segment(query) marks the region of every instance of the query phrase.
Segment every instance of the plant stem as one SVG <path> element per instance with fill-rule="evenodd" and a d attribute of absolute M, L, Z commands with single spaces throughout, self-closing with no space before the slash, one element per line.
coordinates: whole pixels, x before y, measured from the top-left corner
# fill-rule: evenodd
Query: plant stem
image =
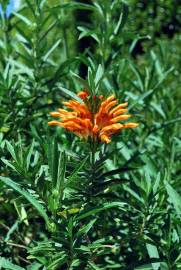
<path fill-rule="evenodd" d="M 92 183 L 93 183 L 95 179 L 94 180 L 95 174 L 95 161 L 96 147 L 96 143 L 94 138 L 93 137 L 92 146 L 91 161 L 91 177 Z"/>
<path fill-rule="evenodd" d="M 0 243 L 5 243 L 7 245 L 16 247 L 22 249 L 26 249 L 27 251 L 27 246 L 19 244 L 14 243 L 12 242 L 8 242 L 0 241 Z"/>

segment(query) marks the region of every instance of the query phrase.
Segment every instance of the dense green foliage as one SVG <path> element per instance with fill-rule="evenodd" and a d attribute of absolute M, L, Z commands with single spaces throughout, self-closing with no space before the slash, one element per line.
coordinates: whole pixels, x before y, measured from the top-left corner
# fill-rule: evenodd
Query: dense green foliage
<path fill-rule="evenodd" d="M 179 25 L 181 17 L 179 13 L 179 1 L 148 1 L 131 0 L 122 2 L 121 0 L 64 1 L 52 0 L 23 0 L 19 9 L 6 16 L 7 1 L 2 1 L 2 9 L 0 23 L 0 151 L 0 269 L 25 270 L 72 270 L 109 270 L 113 269 L 126 270 L 130 269 L 171 270 L 181 269 L 181 192 L 180 177 L 181 173 L 180 160 L 181 140 L 179 136 L 181 117 L 179 108 L 181 95 L 179 89 L 181 81 L 180 72 L 180 42 Z M 95 94 L 108 96 L 114 93 L 120 102 L 129 101 L 129 111 L 134 115 L 134 121 L 140 123 L 139 127 L 133 130 L 125 130 L 113 137 L 111 143 L 107 145 L 101 143 L 94 153 L 89 143 L 60 128 L 50 127 L 46 124 L 50 118 L 48 113 L 62 106 L 60 102 L 74 97 L 77 92 L 86 88 L 91 90 Z"/>

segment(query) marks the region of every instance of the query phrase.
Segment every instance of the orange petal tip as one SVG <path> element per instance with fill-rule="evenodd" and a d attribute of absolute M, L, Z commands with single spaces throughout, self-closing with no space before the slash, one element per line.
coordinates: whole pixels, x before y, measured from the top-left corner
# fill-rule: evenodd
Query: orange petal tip
<path fill-rule="evenodd" d="M 51 121 L 47 123 L 49 124 L 47 125 L 52 126 L 56 126 L 58 123 L 58 121 Z"/>
<path fill-rule="evenodd" d="M 85 100 L 89 95 L 86 91 L 82 91 L 78 93 L 77 96 L 81 98 L 83 100 Z"/>
<path fill-rule="evenodd" d="M 50 112 L 49 114 L 54 117 L 60 117 L 60 113 L 58 112 Z"/>
<path fill-rule="evenodd" d="M 106 143 L 110 143 L 111 141 L 109 137 L 105 135 L 102 135 L 101 137 L 101 141 Z"/>
<path fill-rule="evenodd" d="M 126 123 L 125 125 L 124 123 L 124 128 L 135 128 L 139 126 L 139 124 L 137 123 Z"/>

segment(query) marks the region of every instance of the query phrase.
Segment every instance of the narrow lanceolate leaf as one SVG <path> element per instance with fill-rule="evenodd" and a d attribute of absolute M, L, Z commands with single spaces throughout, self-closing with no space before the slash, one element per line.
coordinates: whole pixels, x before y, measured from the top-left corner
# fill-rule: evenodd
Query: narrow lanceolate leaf
<path fill-rule="evenodd" d="M 86 87 L 84 88 L 90 91 L 89 86 L 86 80 L 85 80 L 75 73 L 71 71 L 71 74 L 73 77 L 74 78 L 84 87 Z"/>
<path fill-rule="evenodd" d="M 26 17 L 19 13 L 15 12 L 12 13 L 22 21 L 28 25 L 29 26 L 31 26 L 33 24 L 32 21 L 31 21 Z"/>
<path fill-rule="evenodd" d="M 8 151 L 9 151 L 14 160 L 18 159 L 16 158 L 16 154 L 14 149 L 12 145 L 7 141 L 6 142 Z"/>
<path fill-rule="evenodd" d="M 166 189 L 171 203 L 173 204 L 176 211 L 179 216 L 181 217 L 181 197 L 175 189 L 167 182 L 166 183 Z"/>
<path fill-rule="evenodd" d="M 103 268 L 98 267 L 95 263 L 91 262 L 87 263 L 89 264 L 90 267 L 91 265 L 91 269 L 94 270 L 103 270 Z"/>
<path fill-rule="evenodd" d="M 89 223 L 82 227 L 81 228 L 78 232 L 77 235 L 77 237 L 79 237 L 83 235 L 88 233 L 89 231 L 93 226 L 97 219 L 98 218 L 91 220 Z"/>
<path fill-rule="evenodd" d="M 154 91 L 155 90 L 151 89 L 146 92 L 142 94 L 129 106 L 129 110 L 131 110 L 134 106 L 135 108 L 135 105 L 143 103 L 141 102 L 145 100 L 143 99 L 145 99 L 153 93 Z"/>
<path fill-rule="evenodd" d="M 56 137 L 55 139 L 54 137 L 53 141 L 49 141 L 48 146 L 48 163 L 51 177 L 53 185 L 54 188 L 56 186 L 58 170 L 58 145 Z"/>
<path fill-rule="evenodd" d="M 79 164 L 78 165 L 71 174 L 68 178 L 68 180 L 66 182 L 66 186 L 68 186 L 73 180 L 74 182 L 74 180 L 77 176 L 78 174 L 84 166 L 85 165 L 88 158 L 87 156 L 84 160 L 83 158 L 83 161 Z"/>
<path fill-rule="evenodd" d="M 114 34 L 117 35 L 119 32 L 124 26 L 127 20 L 129 9 L 128 10 L 128 5 L 124 3 L 122 3 L 122 10 L 117 24 L 114 30 Z"/>
<path fill-rule="evenodd" d="M 10 262 L 9 260 L 3 257 L 0 257 L 0 269 L 16 270 L 25 270 L 25 268 L 23 268 Z"/>
<path fill-rule="evenodd" d="M 59 84 L 57 84 L 58 88 L 67 95 L 72 98 L 76 100 L 81 103 L 82 103 L 82 101 L 76 94 L 69 90 L 63 87 Z"/>
<path fill-rule="evenodd" d="M 49 223 L 49 219 L 47 214 L 44 208 L 40 203 L 38 200 L 25 190 L 16 183 L 9 178 L 0 176 L 0 181 L 1 181 L 6 185 L 12 188 L 12 189 L 20 194 L 30 202 L 36 209 L 39 213 L 45 220 L 47 224 Z"/>
<path fill-rule="evenodd" d="M 17 171 L 16 167 L 12 165 L 9 161 L 3 158 L 1 158 L 2 162 L 14 170 Z"/>
<path fill-rule="evenodd" d="M 35 262 L 33 263 L 27 267 L 27 270 L 39 270 L 42 266 L 42 264 Z"/>
<path fill-rule="evenodd" d="M 44 61 L 46 61 L 49 57 L 52 52 L 53 54 L 53 52 L 59 45 L 61 41 L 61 39 L 60 39 L 51 47 L 43 58 Z"/>
<path fill-rule="evenodd" d="M 172 67 L 168 69 L 168 70 L 163 73 L 160 79 L 155 85 L 153 88 L 153 90 L 157 89 L 160 85 L 166 78 L 169 74 L 170 73 L 174 70 L 174 69 L 173 65 Z"/>
<path fill-rule="evenodd" d="M 35 144 L 35 143 L 34 139 L 33 141 L 29 149 L 29 150 L 26 160 L 26 166 L 27 172 L 29 170 L 31 158 L 32 157 Z"/>
<path fill-rule="evenodd" d="M 95 80 L 95 82 L 94 80 L 96 87 L 102 78 L 104 73 L 103 67 L 100 65 L 99 65 L 96 73 Z"/>
<path fill-rule="evenodd" d="M 60 252 L 57 257 L 56 255 L 52 260 L 54 262 L 52 262 L 48 265 L 46 269 L 49 270 L 57 269 L 57 267 L 59 267 L 63 265 L 67 260 L 67 256 L 64 252 Z"/>
<path fill-rule="evenodd" d="M 127 167 L 124 167 L 120 168 L 113 170 L 107 172 L 101 175 L 101 178 L 106 178 L 104 177 L 112 176 L 118 174 L 119 174 L 130 171 L 139 169 L 137 168 Z"/>
<path fill-rule="evenodd" d="M 131 63 L 130 62 L 130 66 L 137 79 L 139 88 L 141 91 L 142 93 L 144 90 L 143 75 L 142 75 L 137 67 Z"/>
<path fill-rule="evenodd" d="M 19 220 L 15 221 L 15 222 L 9 230 L 6 235 L 4 239 L 5 242 L 9 241 L 9 240 L 11 236 L 17 229 L 19 224 Z"/>
<path fill-rule="evenodd" d="M 77 220 L 80 220 L 92 215 L 94 215 L 107 209 L 113 208 L 115 207 L 120 209 L 121 207 L 121 211 L 122 209 L 123 211 L 126 204 L 121 202 L 111 202 L 109 203 L 105 203 L 101 206 L 99 207 L 95 207 L 85 211 L 77 217 Z"/>

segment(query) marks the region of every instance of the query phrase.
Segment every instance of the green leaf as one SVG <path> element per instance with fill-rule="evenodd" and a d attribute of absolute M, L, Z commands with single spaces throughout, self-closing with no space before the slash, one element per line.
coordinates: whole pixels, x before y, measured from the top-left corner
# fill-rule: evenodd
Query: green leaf
<path fill-rule="evenodd" d="M 4 163 L 9 167 L 16 171 L 18 171 L 16 167 L 11 164 L 12 163 L 7 160 L 3 158 L 1 158 L 2 162 Z"/>
<path fill-rule="evenodd" d="M 92 215 L 94 215 L 105 210 L 116 207 L 117 208 L 118 208 L 124 211 L 125 203 L 119 202 L 113 202 L 109 203 L 105 203 L 100 207 L 95 207 L 90 210 L 83 211 L 84 213 L 79 215 L 77 218 L 77 220 L 80 220 Z"/>
<path fill-rule="evenodd" d="M 143 39 L 151 39 L 151 36 L 148 35 L 144 36 L 137 35 L 136 37 L 131 44 L 129 50 L 130 53 L 132 53 L 138 41 L 139 41 Z"/>
<path fill-rule="evenodd" d="M 136 168 L 128 167 L 122 167 L 117 169 L 111 170 L 101 175 L 100 177 L 103 178 L 111 176 L 118 174 L 124 173 L 130 171 L 134 170 L 132 171 L 139 169 L 135 167 Z"/>
<path fill-rule="evenodd" d="M 97 43 L 101 43 L 100 42 L 98 35 L 97 35 L 95 30 L 91 30 L 85 27 L 80 26 L 76 28 L 81 32 L 78 39 L 79 40 L 85 37 L 91 36 L 93 39 L 97 41 Z"/>
<path fill-rule="evenodd" d="M 38 142 L 42 145 L 43 145 L 43 141 L 36 128 L 35 129 L 35 125 L 34 127 L 31 123 L 30 126 L 31 132 Z"/>
<path fill-rule="evenodd" d="M 92 220 L 88 223 L 88 224 L 84 226 L 78 231 L 77 236 L 78 237 L 83 236 L 81 235 L 87 234 L 94 224 L 96 222 L 97 218 Z"/>
<path fill-rule="evenodd" d="M 76 100 L 81 103 L 84 103 L 81 101 L 83 100 L 79 98 L 76 94 L 69 90 L 63 87 L 59 84 L 57 84 L 58 88 L 67 95 L 72 98 Z"/>
<path fill-rule="evenodd" d="M 93 92 L 94 94 L 95 86 L 94 81 L 94 77 L 93 72 L 91 67 L 89 65 L 88 70 L 88 82 L 91 90 L 92 88 Z"/>
<path fill-rule="evenodd" d="M 148 253 L 150 258 L 159 258 L 159 256 L 158 252 L 157 247 L 151 244 L 147 243 L 146 246 Z M 160 266 L 160 263 L 154 263 L 153 265 L 152 263 L 153 270 L 158 270 Z"/>
<path fill-rule="evenodd" d="M 53 270 L 58 268 L 56 267 L 59 267 L 63 265 L 67 260 L 67 256 L 64 252 L 60 252 L 58 255 L 57 257 L 57 255 L 52 258 L 53 263 L 52 261 L 47 267 L 46 270 Z"/>
<path fill-rule="evenodd" d="M 173 187 L 167 182 L 165 184 L 168 195 L 171 202 L 173 204 L 176 211 L 179 216 L 181 217 L 181 197 Z"/>
<path fill-rule="evenodd" d="M 25 32 L 17 25 L 16 26 L 16 30 L 18 31 L 17 36 L 17 37 L 19 41 L 20 43 L 20 41 L 24 43 L 20 44 L 27 49 L 27 48 L 30 44 L 32 47 L 32 41 L 30 37 L 27 33 L 23 33 Z M 29 50 L 28 51 L 29 53 Z"/>
<path fill-rule="evenodd" d="M 98 267 L 95 263 L 91 262 L 88 262 L 89 266 L 91 266 L 91 270 L 102 270 L 102 268 Z"/>
<path fill-rule="evenodd" d="M 21 14 L 16 12 L 11 12 L 22 21 L 25 23 L 26 23 L 27 26 L 31 26 L 32 24 L 32 22 L 26 17 Z"/>
<path fill-rule="evenodd" d="M 89 86 L 86 80 L 85 80 L 75 73 L 71 71 L 71 75 L 82 85 L 85 89 L 90 90 L 89 87 Z"/>
<path fill-rule="evenodd" d="M 29 226 L 27 213 L 23 205 L 21 203 L 20 204 L 18 200 L 15 200 L 14 203 L 14 205 L 20 219 L 20 221 L 24 222 L 27 226 L 28 224 Z"/>
<path fill-rule="evenodd" d="M 161 270 L 162 268 L 162 263 L 163 263 L 160 259 L 156 258 L 149 258 L 151 259 L 147 259 L 143 265 L 135 267 L 137 264 L 138 263 L 134 263 L 130 266 L 134 266 L 133 265 L 135 266 L 131 268 L 132 267 L 124 268 L 126 269 L 133 270 L 131 269 L 138 270 L 153 270 L 153 267 L 152 266 L 159 263 L 161 266 Z M 165 269 L 164 267 L 163 269 Z"/>
<path fill-rule="evenodd" d="M 152 266 L 150 263 L 149 265 L 144 265 L 136 268 L 133 270 L 153 270 Z"/>
<path fill-rule="evenodd" d="M 57 209 L 62 200 L 64 192 L 64 188 L 65 188 L 64 184 L 65 180 L 66 164 L 66 158 L 65 151 L 64 151 L 61 153 L 58 152 L 58 145 L 56 139 L 51 143 L 50 142 L 48 149 L 49 149 L 48 153 L 48 157 L 50 172 L 52 179 L 52 195 L 48 197 L 49 207 L 52 211 L 58 210 Z"/>
<path fill-rule="evenodd" d="M 83 3 L 77 2 L 79 3 L 73 2 L 69 2 L 71 3 L 67 3 L 58 5 L 54 5 L 51 9 L 51 10 L 56 9 L 63 8 L 61 9 L 65 8 L 67 9 L 69 8 L 73 10 L 74 9 L 85 10 L 96 11 L 96 9 L 91 5 Z"/>
<path fill-rule="evenodd" d="M 144 88 L 143 77 L 138 68 L 130 62 L 130 66 L 135 75 L 136 75 L 139 87 L 142 93 L 144 90 Z"/>
<path fill-rule="evenodd" d="M 36 199 L 29 193 L 25 190 L 20 187 L 20 185 L 19 185 L 10 179 L 9 178 L 0 176 L 0 180 L 6 185 L 12 188 L 12 189 L 20 194 L 30 202 L 36 209 L 39 213 L 45 220 L 48 225 L 49 223 L 49 219 L 47 214 L 45 210 L 42 205 L 41 205 L 37 199 Z"/>
<path fill-rule="evenodd" d="M 46 28 L 46 30 L 43 34 L 39 40 L 39 42 L 42 42 L 44 38 L 45 40 L 46 36 L 50 33 L 48 32 L 52 32 L 50 31 L 59 23 L 56 21 L 52 23 L 48 28 L 47 30 Z"/>
<path fill-rule="evenodd" d="M 129 11 L 128 6 L 126 3 L 122 2 L 122 8 L 120 16 L 116 26 L 114 30 L 114 33 L 116 36 L 119 32 L 124 26 L 127 20 Z"/>
<path fill-rule="evenodd" d="M 158 57 L 152 49 L 150 54 L 154 62 L 156 70 L 160 78 L 161 76 L 162 78 L 163 71 L 163 67 L 162 67 Z"/>
<path fill-rule="evenodd" d="M 77 176 L 80 171 L 84 166 L 85 165 L 88 158 L 87 156 L 85 159 L 84 158 L 80 164 L 78 164 L 78 165 L 71 174 L 68 178 L 65 184 L 66 186 L 70 185 L 71 182 L 74 181 L 74 180 Z"/>
<path fill-rule="evenodd" d="M 27 267 L 27 270 L 39 270 L 40 268 L 41 266 L 42 268 L 42 264 L 35 262 L 33 263 Z"/>
<path fill-rule="evenodd" d="M 25 270 L 25 268 L 23 268 L 10 262 L 9 260 L 3 257 L 0 257 L 0 269 L 2 268 L 10 270 Z"/>
<path fill-rule="evenodd" d="M 173 65 L 171 68 L 170 68 L 162 74 L 163 75 L 159 77 L 161 77 L 159 81 L 157 82 L 153 88 L 153 90 L 157 89 L 162 83 L 166 78 L 174 69 Z"/>
<path fill-rule="evenodd" d="M 74 57 L 73 57 L 71 58 L 70 58 L 66 60 L 62 63 L 59 66 L 53 75 L 54 76 L 50 78 L 52 79 L 47 80 L 46 84 L 49 84 L 50 89 L 52 89 L 52 88 L 57 82 L 58 81 L 60 80 L 60 76 L 61 77 L 67 73 L 70 72 L 70 65 L 73 63 L 78 61 L 78 59 Z"/>
<path fill-rule="evenodd" d="M 59 41 L 58 39 L 56 43 L 55 41 L 55 43 L 51 48 L 50 47 L 48 51 L 43 58 L 43 61 L 46 61 L 49 57 L 52 52 L 57 48 L 62 40 L 63 39 L 59 39 Z"/>
<path fill-rule="evenodd" d="M 137 193 L 127 186 L 125 186 L 124 189 L 128 192 L 138 201 L 143 205 L 145 204 L 144 199 L 137 194 Z"/>
<path fill-rule="evenodd" d="M 144 99 L 151 95 L 154 91 L 155 90 L 151 89 L 146 92 L 142 94 L 137 98 L 135 102 L 134 102 L 129 106 L 129 110 L 131 110 L 135 105 L 140 104 L 142 103 Z"/>
<path fill-rule="evenodd" d="M 95 81 L 95 85 L 97 88 L 97 86 L 103 77 L 104 72 L 103 68 L 101 64 L 99 64 L 96 74 L 95 79 L 94 83 Z"/>
<path fill-rule="evenodd" d="M 11 236 L 11 234 L 13 234 L 15 230 L 16 232 L 16 228 L 17 229 L 19 224 L 19 220 L 15 221 L 15 222 L 12 226 L 8 231 L 7 234 L 4 239 L 5 242 L 9 241 L 9 240 Z"/>
<path fill-rule="evenodd" d="M 31 158 L 33 154 L 35 143 L 34 139 L 33 141 L 29 149 L 29 150 L 26 160 L 26 168 L 28 172 L 29 169 Z"/>
<path fill-rule="evenodd" d="M 102 16 L 104 19 L 104 13 L 102 5 L 97 2 L 93 2 L 93 3 L 96 8 L 96 9 L 100 16 Z"/>
<path fill-rule="evenodd" d="M 7 141 L 6 142 L 7 148 L 14 160 L 16 161 L 17 159 L 15 151 L 12 145 Z"/>

